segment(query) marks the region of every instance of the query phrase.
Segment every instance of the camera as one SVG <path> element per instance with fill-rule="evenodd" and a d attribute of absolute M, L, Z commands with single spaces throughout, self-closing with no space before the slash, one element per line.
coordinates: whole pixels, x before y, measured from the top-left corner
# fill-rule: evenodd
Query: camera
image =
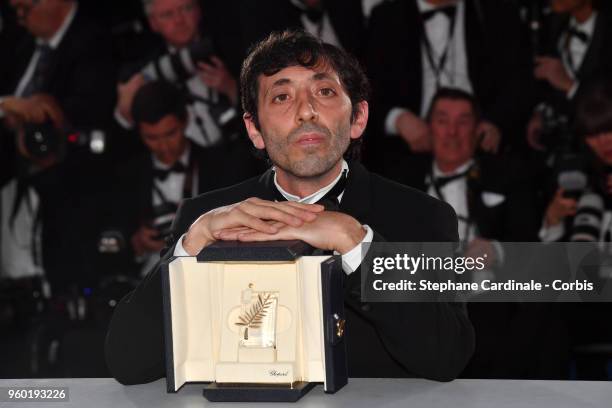
<path fill-rule="evenodd" d="M 97 129 L 86 131 L 63 129 L 58 129 L 50 122 L 46 122 L 42 124 L 28 124 L 23 127 L 24 137 L 24 144 L 25 148 L 30 155 L 37 159 L 43 159 L 53 156 L 62 158 L 73 151 L 80 150 L 84 150 L 94 154 L 102 154 L 106 149 L 106 142 L 107 138 L 104 131 Z"/>
<path fill-rule="evenodd" d="M 158 235 L 155 239 L 161 240 L 165 240 L 172 236 L 172 224 L 179 206 L 175 204 L 170 202 L 165 202 L 153 207 L 153 219 L 152 224 L 153 228 L 158 231 Z"/>
<path fill-rule="evenodd" d="M 570 239 L 573 242 L 597 242 L 601 231 L 604 208 L 603 198 L 595 193 L 587 193 L 582 195 L 578 203 L 577 208 L 572 227 L 572 233 Z"/>
<path fill-rule="evenodd" d="M 545 104 L 539 109 L 542 119 L 541 142 L 549 152 L 556 151 L 573 151 L 573 135 L 569 121 L 569 119 L 566 115 L 560 114 L 553 106 Z"/>

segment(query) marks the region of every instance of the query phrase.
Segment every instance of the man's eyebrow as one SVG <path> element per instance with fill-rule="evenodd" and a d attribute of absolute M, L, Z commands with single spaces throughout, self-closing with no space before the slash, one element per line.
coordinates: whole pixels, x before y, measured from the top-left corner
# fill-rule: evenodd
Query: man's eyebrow
<path fill-rule="evenodd" d="M 327 72 L 322 72 L 314 74 L 312 78 L 315 80 L 330 80 L 335 81 L 335 79 L 332 75 Z"/>
<path fill-rule="evenodd" d="M 280 78 L 273 83 L 271 87 L 279 86 L 287 84 L 291 82 L 291 80 L 287 78 Z"/>
<path fill-rule="evenodd" d="M 264 96 L 266 96 L 270 91 L 276 87 L 284 85 L 291 83 L 291 80 L 288 78 L 281 78 L 273 82 L 266 90 L 265 88 Z"/>

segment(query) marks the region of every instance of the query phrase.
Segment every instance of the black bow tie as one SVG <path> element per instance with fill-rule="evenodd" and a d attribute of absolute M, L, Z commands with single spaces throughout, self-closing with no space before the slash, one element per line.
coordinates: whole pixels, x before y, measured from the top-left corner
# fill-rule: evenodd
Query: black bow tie
<path fill-rule="evenodd" d="M 453 175 L 449 176 L 437 177 L 433 178 L 432 184 L 437 188 L 442 188 L 449 183 L 455 180 L 463 178 L 468 174 L 471 169 L 471 167 L 466 170 L 466 171 Z"/>
<path fill-rule="evenodd" d="M 346 187 L 347 179 L 347 170 L 344 170 L 341 177 L 338 181 L 324 196 L 319 199 L 316 203 L 324 206 L 326 211 L 338 211 L 339 209 L 340 201 L 339 197 L 344 191 Z M 277 201 L 287 201 L 287 200 L 274 185 L 274 191 Z"/>
<path fill-rule="evenodd" d="M 567 31 L 568 39 L 570 39 L 574 37 L 581 41 L 581 42 L 586 44 L 589 40 L 589 36 L 586 32 L 576 29 L 578 28 L 573 27 L 569 27 Z"/>
<path fill-rule="evenodd" d="M 187 169 L 180 161 L 177 161 L 171 168 L 165 169 L 154 168 L 153 171 L 154 178 L 159 180 L 163 182 L 166 180 L 170 173 L 185 173 Z"/>
<path fill-rule="evenodd" d="M 452 20 L 455 16 L 457 6 L 453 5 L 448 5 L 450 6 L 441 7 L 426 11 L 421 14 L 423 21 L 426 22 L 432 18 L 438 13 L 442 13 Z"/>

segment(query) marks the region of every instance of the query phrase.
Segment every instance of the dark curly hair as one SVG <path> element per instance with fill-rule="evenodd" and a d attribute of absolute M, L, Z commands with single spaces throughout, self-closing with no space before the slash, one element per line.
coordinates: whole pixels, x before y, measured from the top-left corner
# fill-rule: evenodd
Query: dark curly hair
<path fill-rule="evenodd" d="M 358 103 L 368 100 L 370 95 L 370 84 L 359 62 L 352 56 L 343 50 L 330 44 L 325 43 L 306 32 L 302 30 L 288 30 L 281 32 L 274 32 L 265 39 L 251 47 L 247 56 L 243 63 L 240 76 L 241 101 L 244 112 L 251 117 L 256 127 L 260 127 L 257 104 L 258 100 L 259 82 L 260 75 L 271 76 L 288 67 L 297 66 L 312 68 L 323 65 L 328 66 L 338 74 L 341 84 L 352 102 L 352 112 L 351 121 L 353 121 L 358 108 Z M 347 152 L 351 158 L 356 158 L 361 144 L 361 138 L 352 141 Z"/>

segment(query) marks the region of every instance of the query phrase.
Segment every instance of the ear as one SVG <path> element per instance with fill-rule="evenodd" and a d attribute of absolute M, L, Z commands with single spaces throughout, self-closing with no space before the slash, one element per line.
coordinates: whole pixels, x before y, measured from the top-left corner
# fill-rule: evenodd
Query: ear
<path fill-rule="evenodd" d="M 358 139 L 363 133 L 367 125 L 369 113 L 369 106 L 367 101 L 362 101 L 357 104 L 357 109 L 355 115 L 351 124 L 351 131 L 350 135 L 351 139 Z"/>
<path fill-rule="evenodd" d="M 265 143 L 260 131 L 255 124 L 252 115 L 247 113 L 243 113 L 243 119 L 248 135 L 251 141 L 256 148 L 260 150 L 265 149 Z"/>

